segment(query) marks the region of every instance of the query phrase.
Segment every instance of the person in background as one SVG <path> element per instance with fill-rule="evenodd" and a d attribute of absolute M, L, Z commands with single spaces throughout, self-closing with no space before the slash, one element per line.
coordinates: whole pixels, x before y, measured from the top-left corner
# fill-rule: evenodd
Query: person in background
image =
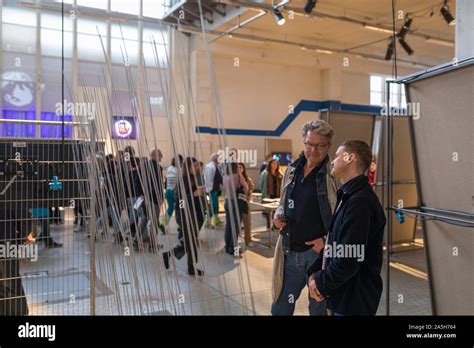
<path fill-rule="evenodd" d="M 267 154 L 267 156 L 266 156 L 264 161 L 262 163 L 260 167 L 260 174 L 265 171 L 268 165 L 268 162 L 273 158 L 272 154 Z"/>
<path fill-rule="evenodd" d="M 178 156 L 179 164 L 176 164 L 176 159 L 174 156 L 171 161 L 171 165 L 167 168 L 166 181 L 166 185 L 165 198 L 167 202 L 167 208 L 166 213 L 164 219 L 160 223 L 162 229 L 169 224 L 170 219 L 173 214 L 175 206 L 175 191 L 178 181 L 178 170 L 182 167 L 183 163 L 183 156 L 179 154 Z"/>
<path fill-rule="evenodd" d="M 53 207 L 51 207 L 49 208 L 49 212 L 51 219 L 51 224 L 55 224 L 60 225 L 62 224 L 62 221 L 59 206 L 55 206 L 53 211 Z"/>
<path fill-rule="evenodd" d="M 117 203 L 119 199 L 118 193 L 117 172 L 117 167 L 115 159 L 113 154 L 110 154 L 105 157 L 105 164 L 104 169 L 102 172 L 102 179 L 100 185 L 101 188 L 105 193 L 106 214 L 107 220 L 109 226 L 113 226 L 114 230 L 114 236 L 117 241 L 119 233 L 119 212 L 115 208 Z M 105 222 L 102 221 L 102 216 L 98 220 L 98 226 L 100 232 L 101 228 L 103 232 Z"/>
<path fill-rule="evenodd" d="M 84 230 L 85 224 L 85 215 L 84 204 L 82 199 L 77 199 L 76 201 L 75 199 L 74 212 L 75 219 L 74 221 L 74 225 L 76 225 L 73 230 L 73 232 L 79 232 Z"/>
<path fill-rule="evenodd" d="M 269 198 L 271 199 L 280 198 L 280 194 L 281 184 L 283 176 L 279 170 L 279 163 L 276 159 L 271 159 L 268 163 L 265 171 L 261 173 L 260 180 L 260 187 L 262 191 L 262 199 Z M 267 224 L 267 228 L 271 228 L 271 222 L 272 216 L 268 213 L 264 212 L 263 214 L 266 216 Z"/>
<path fill-rule="evenodd" d="M 120 218 L 120 223 L 121 227 L 119 231 L 115 236 L 117 242 L 121 242 L 127 239 L 130 233 L 126 231 L 130 228 L 129 221 L 130 212 L 129 205 L 130 191 L 131 183 L 129 182 L 130 170 L 130 152 L 134 153 L 133 147 L 127 147 L 126 149 L 131 152 L 121 151 L 117 152 L 116 166 L 117 166 L 116 174 L 117 188 L 118 186 L 117 195 L 117 211 Z"/>
<path fill-rule="evenodd" d="M 224 206 L 226 214 L 225 237 L 225 251 L 229 254 L 235 256 L 239 255 L 235 249 L 235 245 L 238 239 L 241 223 L 241 213 L 239 210 L 237 199 L 237 191 L 242 190 L 246 195 L 249 189 L 247 183 L 243 175 L 238 173 L 238 165 L 234 162 L 226 164 L 225 175 L 223 179 L 225 196 L 225 202 Z"/>
<path fill-rule="evenodd" d="M 198 187 L 202 187 L 203 189 L 205 187 L 204 180 L 204 164 L 201 160 L 199 163 L 199 169 L 196 174 L 197 182 Z"/>
<path fill-rule="evenodd" d="M 369 168 L 371 160 L 371 151 L 366 142 L 358 140 L 350 140 L 345 142 L 338 148 L 335 158 L 332 162 L 332 174 L 340 180 L 342 185 L 337 192 L 337 207 L 332 219 L 324 251 L 311 266 L 308 271 L 310 296 L 318 302 L 327 300 L 330 313 L 337 316 L 346 315 L 376 315 L 383 288 L 383 283 L 380 275 L 383 261 L 383 240 L 384 228 L 386 220 L 383 209 L 375 193 L 369 184 L 365 174 Z M 340 255 L 339 250 L 347 250 L 346 245 L 357 251 Z M 336 244 L 338 251 L 334 251 Z"/>
<path fill-rule="evenodd" d="M 238 163 L 238 174 L 243 176 L 246 182 L 248 187 L 247 194 L 247 201 L 250 202 L 252 198 L 252 193 L 254 186 L 253 180 L 247 175 L 246 169 L 244 163 Z M 247 247 L 251 241 L 251 213 L 249 208 L 248 212 L 242 214 L 242 219 L 244 227 L 244 240 Z"/>
<path fill-rule="evenodd" d="M 217 154 L 212 154 L 209 163 L 205 166 L 204 170 L 204 174 L 206 193 L 209 195 L 211 203 L 211 210 L 209 210 L 209 214 L 206 220 L 206 226 L 210 227 L 211 223 L 210 219 L 213 218 L 213 223 L 215 226 L 221 223 L 218 215 L 219 207 L 219 196 L 221 195 L 221 191 L 223 180 L 221 172 L 219 166 L 219 158 Z"/>
<path fill-rule="evenodd" d="M 151 194 L 151 198 L 150 203 L 152 204 L 154 213 L 156 218 L 157 219 L 152 221 L 159 221 L 160 217 L 161 207 L 164 200 L 163 183 L 163 171 L 162 167 L 160 163 L 163 157 L 161 150 L 157 149 L 151 150 L 149 163 L 151 170 L 151 176 L 149 176 L 149 181 Z M 165 233 L 165 227 L 158 222 L 158 226 L 164 235 Z M 155 244 L 156 241 L 151 241 L 151 246 Z M 149 237 L 154 237 L 153 232 Z"/>
<path fill-rule="evenodd" d="M 129 221 L 131 228 L 131 233 L 134 240 L 134 244 L 135 250 L 139 250 L 140 243 L 145 243 L 149 241 L 148 231 L 146 227 L 148 220 L 143 187 L 142 182 L 143 178 L 143 174 L 141 171 L 145 168 L 140 168 L 140 161 L 138 157 L 130 157 L 130 175 L 129 179 L 131 184 L 130 196 L 128 200 L 129 208 Z M 139 200 L 143 202 L 137 207 Z"/>
<path fill-rule="evenodd" d="M 23 316 L 28 315 L 29 311 L 26 297 L 22 282 L 23 277 L 20 273 L 20 268 L 21 258 L 17 257 L 4 257 L 0 257 L 0 316 Z M 0 212 L 0 246 L 4 248 L 10 248 L 14 245 L 24 244 L 31 229 L 30 222 L 26 217 L 22 219 L 11 210 L 3 209 Z"/>
<path fill-rule="evenodd" d="M 123 160 L 121 164 L 122 182 L 124 189 L 127 204 L 128 218 L 128 226 L 130 227 L 130 231 L 126 233 L 125 238 L 132 238 L 134 249 L 139 251 L 141 245 L 149 240 L 146 227 L 148 219 L 144 200 L 145 198 L 142 183 L 143 174 L 141 171 L 139 158 L 135 156 L 135 151 L 132 146 L 128 146 L 124 149 Z M 137 208 L 136 206 L 140 201 L 142 202 Z"/>
<path fill-rule="evenodd" d="M 182 181 L 178 183 L 176 193 L 175 205 L 177 222 L 181 227 L 183 233 L 185 252 L 187 256 L 188 274 L 192 276 L 196 274 L 200 276 L 204 275 L 204 271 L 198 269 L 194 266 L 198 263 L 198 254 L 197 250 L 198 244 L 198 235 L 204 223 L 204 219 L 206 212 L 205 194 L 203 188 L 198 188 L 196 175 L 199 168 L 199 163 L 194 157 L 187 157 L 184 162 L 183 168 Z M 169 257 L 171 252 L 163 252 L 164 265 L 168 269 L 169 267 Z M 178 249 L 182 247 L 179 245 L 174 248 L 172 253 L 179 258 L 178 253 Z"/>
<path fill-rule="evenodd" d="M 369 170 L 368 175 L 368 179 L 369 183 L 372 187 L 375 186 L 376 180 L 376 171 L 377 167 L 375 154 L 374 156 L 373 154 L 371 161 Z"/>
<path fill-rule="evenodd" d="M 38 241 L 42 240 L 44 243 L 46 248 L 58 248 L 63 246 L 63 244 L 58 242 L 54 241 L 50 233 L 50 218 L 49 214 L 50 208 L 32 208 L 33 216 L 36 217 L 40 223 L 42 232 L 41 231 L 41 236 L 37 239 Z"/>

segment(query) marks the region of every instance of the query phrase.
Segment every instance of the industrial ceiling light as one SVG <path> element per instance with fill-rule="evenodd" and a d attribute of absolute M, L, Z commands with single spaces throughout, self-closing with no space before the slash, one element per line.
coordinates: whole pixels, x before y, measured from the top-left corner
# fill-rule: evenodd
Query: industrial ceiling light
<path fill-rule="evenodd" d="M 280 25 L 280 26 L 285 24 L 285 19 L 281 13 L 279 9 L 275 8 L 273 8 L 272 11 L 274 18 L 278 25 Z"/>
<path fill-rule="evenodd" d="M 443 17 L 448 24 L 448 25 L 453 26 L 457 23 L 456 22 L 454 18 L 451 14 L 449 10 L 449 5 L 448 7 L 447 2 L 449 1 L 445 0 L 443 5 L 440 10 L 440 12 Z"/>
<path fill-rule="evenodd" d="M 329 54 L 333 54 L 333 51 L 320 49 L 315 49 L 316 52 L 320 53 Z"/>
<path fill-rule="evenodd" d="M 390 39 L 390 42 L 388 46 L 385 58 L 387 61 L 391 59 L 394 51 L 394 41 L 392 36 Z"/>
<path fill-rule="evenodd" d="M 307 0 L 306 4 L 304 8 L 304 11 L 309 14 L 312 12 L 317 2 L 317 0 Z"/>
<path fill-rule="evenodd" d="M 413 20 L 414 19 L 408 18 L 407 19 L 404 24 L 397 36 L 401 39 L 404 40 L 405 37 L 407 33 L 408 33 Z"/>
<path fill-rule="evenodd" d="M 412 48 L 408 45 L 404 39 L 400 38 L 399 41 L 400 44 L 404 49 L 407 53 L 408 55 L 412 55 L 414 52 Z"/>
<path fill-rule="evenodd" d="M 379 27 L 369 25 L 365 24 L 364 27 L 364 28 L 369 30 L 382 32 L 384 33 L 393 34 L 393 30 L 391 30 Z"/>

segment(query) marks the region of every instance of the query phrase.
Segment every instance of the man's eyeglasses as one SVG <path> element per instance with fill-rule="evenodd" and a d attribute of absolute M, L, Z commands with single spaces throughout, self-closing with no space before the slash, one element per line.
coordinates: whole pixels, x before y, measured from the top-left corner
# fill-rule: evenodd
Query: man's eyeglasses
<path fill-rule="evenodd" d="M 328 143 L 320 144 L 313 144 L 308 142 L 304 142 L 304 144 L 307 149 L 316 150 L 323 150 L 327 148 L 329 144 Z"/>

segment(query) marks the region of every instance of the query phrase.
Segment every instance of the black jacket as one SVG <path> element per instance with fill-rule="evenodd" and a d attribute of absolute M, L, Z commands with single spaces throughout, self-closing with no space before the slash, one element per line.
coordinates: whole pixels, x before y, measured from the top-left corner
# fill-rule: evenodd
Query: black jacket
<path fill-rule="evenodd" d="M 383 234 L 386 220 L 383 209 L 366 176 L 360 175 L 343 185 L 337 192 L 337 209 L 332 219 L 326 245 L 336 252 L 326 258 L 325 270 L 321 270 L 324 253 L 321 252 L 319 257 L 309 270 L 308 275 L 316 272 L 316 283 L 319 292 L 328 299 L 328 305 L 333 311 L 346 315 L 375 315 L 380 301 L 383 286 L 380 274 L 383 260 Z M 345 246 L 352 247 L 352 252 L 358 247 L 364 253 L 356 255 L 347 253 L 342 257 L 337 254 L 338 248 L 343 248 L 348 251 Z"/>
<path fill-rule="evenodd" d="M 163 179 L 162 168 L 158 161 L 150 160 L 149 163 L 154 179 L 150 175 L 149 181 L 151 189 L 151 196 L 153 203 L 158 204 L 160 207 L 164 199 L 163 198 Z"/>
<path fill-rule="evenodd" d="M 185 172 L 182 177 L 182 183 L 178 182 L 175 192 L 175 200 L 176 222 L 185 230 L 191 228 L 194 234 L 197 235 L 203 224 L 206 213 L 206 202 L 204 196 L 193 196 L 198 187 L 195 176 L 187 176 Z"/>

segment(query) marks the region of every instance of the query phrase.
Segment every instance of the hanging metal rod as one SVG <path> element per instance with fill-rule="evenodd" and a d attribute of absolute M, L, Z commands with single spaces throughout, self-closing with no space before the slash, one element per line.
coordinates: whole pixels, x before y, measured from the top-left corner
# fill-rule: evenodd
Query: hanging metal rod
<path fill-rule="evenodd" d="M 453 218 L 436 214 L 426 213 L 418 211 L 419 210 L 401 208 L 395 207 L 391 207 L 393 208 L 388 208 L 391 210 L 408 214 L 412 214 L 412 215 L 425 217 L 444 222 L 448 223 L 452 222 L 453 223 L 469 225 L 465 227 L 470 227 L 470 226 L 474 227 L 474 221 L 469 221 L 469 220 Z"/>
<path fill-rule="evenodd" d="M 261 11 L 261 12 L 242 22 L 240 22 L 236 25 L 230 28 L 209 42 L 211 43 L 225 36 L 230 34 L 234 31 L 241 28 L 246 25 L 260 18 L 265 15 L 266 15 L 266 11 Z"/>

